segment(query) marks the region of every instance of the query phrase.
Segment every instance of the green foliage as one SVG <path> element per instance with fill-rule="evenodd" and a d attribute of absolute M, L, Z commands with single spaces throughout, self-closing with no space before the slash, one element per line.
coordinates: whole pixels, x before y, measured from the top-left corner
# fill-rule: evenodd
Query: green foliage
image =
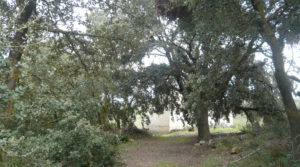
<path fill-rule="evenodd" d="M 6 102 L 7 102 L 8 98 L 8 93 L 9 95 L 8 91 L 7 84 L 3 82 L 0 82 L 0 110 L 3 111 L 4 111 L 5 107 L 6 106 L 2 104 Z M 5 66 L 6 62 L 5 64 L 5 59 L 3 58 L 1 54 L 0 55 L 0 79 L 2 80 L 6 79 L 3 77 L 7 75 L 7 70 Z"/>
<path fill-rule="evenodd" d="M 295 162 L 293 159 L 292 153 L 290 152 L 283 152 L 283 154 L 279 157 L 277 157 L 277 159 L 272 158 L 268 152 L 262 151 L 246 159 L 236 163 L 230 164 L 229 167 L 255 167 L 259 166 L 270 167 L 295 167 L 299 166 L 299 163 Z"/>
<path fill-rule="evenodd" d="M 144 116 L 145 108 L 138 106 L 138 93 L 133 90 L 134 78 L 132 64 L 141 61 L 141 56 L 146 52 L 148 41 L 142 37 L 150 31 L 142 27 L 135 29 L 133 28 L 147 17 L 136 4 L 140 1 L 122 3 L 110 1 L 102 2 L 90 1 L 79 1 L 73 2 L 57 1 L 37 2 L 33 16 L 22 26 L 26 27 L 26 40 L 24 37 L 24 47 L 23 42 L 18 41 L 22 46 L 11 46 L 10 36 L 14 36 L 17 30 L 13 32 L 11 28 L 18 24 L 15 17 L 19 15 L 21 7 L 26 4 L 17 4 L 6 1 L 1 1 L 1 5 L 8 4 L 8 10 L 0 9 L 1 14 L 0 19 L 8 24 L 1 24 L 0 61 L 0 109 L 2 118 L 9 120 L 2 111 L 7 108 L 8 102 L 13 102 L 13 114 L 9 115 L 10 121 L 10 126 L 4 125 L 1 129 L 1 149 L 6 152 L 8 156 L 16 157 L 29 166 L 61 165 L 66 166 L 114 166 L 118 159 L 118 153 L 115 147 L 119 142 L 119 137 L 112 134 L 117 129 L 131 127 L 138 113 Z M 22 59 L 17 60 L 20 75 L 17 79 L 18 85 L 15 90 L 8 90 L 6 85 L 7 77 L 10 72 L 9 63 L 12 58 L 7 58 L 8 52 L 22 51 Z M 93 13 L 85 20 L 81 17 L 76 17 L 74 12 L 78 8 L 82 9 L 83 13 L 92 10 L 106 13 L 102 18 L 92 17 Z M 87 31 L 74 31 L 74 24 L 87 27 Z M 114 7 L 119 8 L 122 12 L 112 12 Z M 136 11 L 136 15 L 132 15 L 131 11 Z M 13 160 L 8 158 L 7 161 Z"/>
<path fill-rule="evenodd" d="M 272 77 L 264 67 L 266 62 L 258 62 L 253 58 L 256 52 L 267 51 L 263 45 L 267 41 L 262 33 L 258 13 L 249 1 L 217 1 L 205 0 L 201 1 L 189 0 L 170 1 L 176 6 L 166 5 L 172 9 L 185 9 L 186 15 L 178 20 L 167 22 L 163 18 L 157 17 L 153 1 L 143 0 L 120 1 L 118 0 L 102 1 L 91 0 L 87 1 L 30 1 L 34 8 L 28 18 L 22 21 L 27 2 L 2 0 L 0 4 L 0 21 L 5 24 L 0 24 L 0 111 L 10 111 L 6 113 L 1 112 L 1 148 L 11 156 L 33 165 L 60 165 L 58 164 L 85 166 L 113 166 L 118 156 L 115 147 L 118 143 L 118 137 L 109 133 L 122 128 L 132 128 L 137 115 L 141 115 L 142 121 L 148 123 L 146 112 L 162 113 L 167 108 L 177 113 L 181 112 L 188 123 L 194 124 L 199 117 L 200 110 L 213 111 L 211 116 L 217 120 L 223 116 L 228 117 L 230 113 L 238 114 L 249 111 L 256 111 L 257 115 L 265 118 L 277 116 L 281 116 L 282 105 Z M 289 2 L 272 0 L 264 5 L 268 22 L 276 35 L 280 36 L 281 50 L 284 46 L 284 42 L 295 44 L 299 38 L 299 3 L 295 0 Z M 167 64 L 154 65 L 142 67 L 142 59 L 156 50 L 162 51 L 162 55 L 168 60 Z M 282 129 L 277 129 L 279 126 L 269 122 L 264 130 L 277 137 L 285 136 L 288 128 L 285 123 Z M 7 82 L 13 80 L 8 76 L 13 76 L 18 87 L 8 89 Z M 220 141 L 221 145 L 228 147 L 238 141 L 232 138 L 230 141 Z M 245 142 L 247 150 L 259 143 Z M 74 16 L 79 8 L 87 17 Z M 76 31 L 74 25 L 80 25 L 87 29 Z M 284 153 L 279 156 L 288 161 L 290 156 Z M 17 69 L 21 74 L 16 76 L 12 72 Z M 248 131 L 250 135 L 256 136 L 256 131 Z M 18 58 L 12 53 L 20 53 Z M 170 13 L 175 15 L 179 17 L 180 13 Z M 178 138 L 178 142 L 186 140 Z"/>
<path fill-rule="evenodd" d="M 4 156 L 0 157 L 3 159 L 0 162 L 0 167 L 22 167 L 22 165 L 24 166 L 23 162 L 22 162 L 21 158 L 16 157 L 12 156 Z"/>
<path fill-rule="evenodd" d="M 220 158 L 222 157 L 218 157 L 215 155 L 210 155 L 200 164 L 202 165 L 198 167 L 218 167 L 222 166 L 223 162 L 224 164 L 224 159 Z"/>
<path fill-rule="evenodd" d="M 28 134 L 29 132 L 22 137 L 21 134 L 17 134 L 18 137 L 10 138 L 2 138 L 1 143 L 2 149 L 7 152 L 8 155 L 13 156 L 20 157 L 24 160 L 31 159 L 31 162 L 27 162 L 29 166 L 36 164 L 38 166 L 48 164 L 68 164 L 78 166 L 78 167 L 86 165 L 91 166 L 112 166 L 116 164 L 118 155 L 116 150 L 116 146 L 119 142 L 118 137 L 104 132 L 99 128 L 93 126 L 86 120 L 77 115 L 68 114 L 65 118 L 58 122 L 55 128 L 50 129 L 46 129 L 47 133 L 37 135 L 33 134 Z"/>
<path fill-rule="evenodd" d="M 248 157 L 237 162 L 231 163 L 228 165 L 233 167 L 260 166 L 265 166 L 269 167 L 274 166 L 281 166 L 286 167 L 299 165 L 295 160 L 294 162 L 291 147 L 291 142 L 289 139 L 289 134 L 286 130 L 287 122 L 281 119 L 275 119 L 264 125 L 259 131 L 258 131 L 250 126 L 244 128 L 246 134 L 240 136 L 226 137 L 218 139 L 216 148 L 218 153 L 222 152 L 226 153 L 230 152 L 233 147 L 241 157 L 247 156 Z M 246 155 L 252 154 L 249 156 Z"/>

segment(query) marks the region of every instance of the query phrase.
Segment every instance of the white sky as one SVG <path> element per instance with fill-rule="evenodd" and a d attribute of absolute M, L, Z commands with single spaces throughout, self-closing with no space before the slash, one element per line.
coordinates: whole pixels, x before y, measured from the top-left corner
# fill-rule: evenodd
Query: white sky
<path fill-rule="evenodd" d="M 286 45 L 286 47 L 284 49 L 283 53 L 285 57 L 293 62 L 296 67 L 296 68 L 300 68 L 300 43 L 297 45 L 292 46 Z M 143 60 L 143 63 L 145 67 L 149 66 L 152 64 L 169 64 L 167 58 L 166 58 L 163 56 L 158 56 L 162 54 L 162 52 L 154 51 L 150 53 L 150 56 L 146 56 Z M 299 78 L 300 78 L 300 73 L 299 69 L 298 71 L 294 68 L 288 63 L 286 63 L 285 66 L 286 72 L 287 70 L 288 75 L 293 75 Z M 273 66 L 272 61 L 268 58 L 265 56 L 261 54 L 257 54 L 256 56 L 256 60 L 261 60 L 262 62 L 265 58 L 271 65 L 272 68 Z M 299 84 L 295 82 L 295 89 L 296 91 L 300 91 L 300 84 Z M 299 97 L 295 97 L 293 98 L 297 98 Z"/>
<path fill-rule="evenodd" d="M 300 44 L 292 47 L 287 45 L 284 50 L 283 52 L 285 57 L 286 57 L 289 59 L 293 60 L 294 65 L 295 65 L 300 68 Z M 158 56 L 162 54 L 163 53 L 153 50 L 150 54 L 150 56 L 146 56 L 143 60 L 144 66 L 149 66 L 152 64 L 164 64 L 162 63 L 168 64 L 168 59 L 163 56 Z M 300 78 L 300 74 L 294 71 L 293 70 L 288 63 L 285 67 L 287 71 L 290 74 L 295 75 L 299 75 L 299 79 Z M 260 60 L 262 61 L 267 58 L 266 56 L 258 54 L 256 57 L 256 60 Z"/>
<path fill-rule="evenodd" d="M 169 64 L 167 58 L 163 56 L 158 56 L 161 55 L 163 51 L 161 50 L 155 50 L 150 53 L 150 56 L 146 56 L 142 61 L 144 65 L 145 66 L 149 66 L 152 64 Z M 294 65 L 300 68 L 300 43 L 291 47 L 292 46 L 287 45 L 284 49 L 283 54 L 284 52 L 284 56 L 293 61 Z M 293 69 L 288 63 L 286 63 L 285 68 L 289 75 L 294 75 L 300 78 L 300 74 Z M 77 14 L 77 16 L 81 17 L 85 19 L 88 12 L 88 11 L 82 8 L 76 8 Z M 86 31 L 86 27 L 82 25 L 78 24 L 75 23 L 74 29 L 77 30 L 84 32 Z M 256 59 L 258 60 L 262 60 L 266 59 L 266 57 L 262 55 L 256 55 Z M 271 63 L 271 60 L 268 61 Z"/>
<path fill-rule="evenodd" d="M 146 56 L 142 61 L 144 65 L 145 66 L 149 66 L 152 64 L 169 64 L 167 58 L 163 56 L 159 56 L 159 55 L 163 54 L 161 50 L 155 50 L 150 53 L 150 56 Z M 294 65 L 299 68 L 300 68 L 300 43 L 297 45 L 295 45 L 292 47 L 288 45 L 285 47 L 284 52 L 285 57 L 286 57 L 291 60 L 293 60 Z M 299 78 L 300 78 L 300 72 L 298 72 L 287 63 L 285 65 L 286 71 L 287 71 L 289 75 L 294 75 Z M 82 8 L 76 8 L 75 11 L 76 16 L 83 19 L 86 19 L 86 15 L 88 12 L 88 11 Z M 86 27 L 84 25 L 77 23 L 73 23 L 74 25 L 74 30 L 76 30 L 84 32 L 86 31 Z M 264 60 L 266 57 L 262 55 L 257 55 L 256 58 L 258 60 Z M 271 62 L 270 60 L 267 62 Z"/>
<path fill-rule="evenodd" d="M 285 56 L 286 57 L 290 59 L 294 61 L 293 62 L 296 66 L 300 68 L 300 44 L 297 45 L 292 47 L 291 46 L 287 46 L 284 50 L 284 54 Z M 293 68 L 292 70 L 289 64 L 286 64 L 286 68 L 287 72 L 295 73 L 292 75 L 299 75 L 298 71 L 297 73 L 293 72 Z"/>

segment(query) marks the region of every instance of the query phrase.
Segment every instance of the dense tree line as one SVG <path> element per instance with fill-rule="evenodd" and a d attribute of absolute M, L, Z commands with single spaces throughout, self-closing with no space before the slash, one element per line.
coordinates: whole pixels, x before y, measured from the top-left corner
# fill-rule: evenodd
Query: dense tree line
<path fill-rule="evenodd" d="M 142 116 L 144 123 L 148 123 L 147 113 L 161 113 L 168 109 L 175 113 L 182 113 L 186 122 L 197 127 L 199 140 L 210 140 L 208 115 L 216 120 L 234 114 L 244 113 L 253 126 L 259 126 L 256 117 L 263 117 L 266 122 L 275 117 L 288 118 L 293 145 L 294 158 L 299 160 L 300 130 L 299 123 L 300 115 L 293 98 L 292 80 L 298 80 L 295 76 L 290 78 L 285 70 L 283 50 L 286 45 L 299 43 L 300 31 L 299 17 L 300 5 L 298 0 L 285 1 L 277 0 L 264 1 L 258 0 L 237 1 L 186 0 L 174 1 L 162 0 L 148 1 L 144 0 L 78 1 L 41 0 L 9 1 L 0 1 L 1 38 L 0 43 L 0 83 L 1 139 L 2 153 L 29 158 L 31 162 L 42 164 L 61 164 L 66 166 L 74 164 L 81 166 L 105 166 L 114 164 L 116 155 L 115 146 L 119 141 L 116 131 L 125 128 L 133 128 L 137 115 Z M 143 66 L 143 58 L 155 55 L 166 58 L 166 63 Z M 258 62 L 254 57 L 259 53 L 265 54 L 267 59 Z M 268 65 L 268 58 L 273 63 L 271 69 Z"/>
<path fill-rule="evenodd" d="M 299 159 L 300 155 L 298 148 L 300 141 L 298 137 L 299 133 L 299 113 L 292 95 L 293 92 L 291 82 L 285 70 L 284 63 L 283 49 L 286 44 L 298 43 L 299 39 L 299 8 L 300 6 L 298 1 L 262 1 L 258 0 L 248 1 L 228 1 L 224 2 L 210 1 L 192 1 L 178 1 L 173 3 L 170 1 L 156 1 L 157 5 L 159 6 L 161 15 L 167 16 L 170 19 L 179 18 L 183 23 L 188 23 L 192 24 L 190 27 L 202 30 L 206 28 L 206 33 L 210 33 L 214 36 L 221 37 L 226 41 L 233 39 L 243 40 L 244 43 L 251 43 L 251 41 L 257 43 L 261 42 L 268 45 L 267 51 L 271 50 L 270 58 L 272 59 L 274 70 L 274 75 L 281 97 L 289 123 L 294 145 L 294 155 L 296 159 Z M 259 47 L 260 51 L 266 50 L 264 47 Z"/>

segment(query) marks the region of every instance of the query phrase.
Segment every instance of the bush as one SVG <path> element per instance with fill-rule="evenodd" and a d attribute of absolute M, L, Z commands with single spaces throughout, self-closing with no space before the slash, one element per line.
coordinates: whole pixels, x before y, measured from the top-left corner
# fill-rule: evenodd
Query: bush
<path fill-rule="evenodd" d="M 17 157 L 21 157 L 21 159 L 25 161 L 28 166 L 67 166 L 82 167 L 86 166 L 93 167 L 97 167 L 114 166 L 117 162 L 118 153 L 115 146 L 120 142 L 118 136 L 104 132 L 99 128 L 92 126 L 88 120 L 79 118 L 78 116 L 70 115 L 59 122 L 56 129 L 48 129 L 48 133 L 42 134 L 38 136 L 34 135 L 30 136 L 20 136 L 18 137 L 14 136 L 7 138 L 2 138 L 1 143 L 2 149 L 10 155 Z"/>
<path fill-rule="evenodd" d="M 291 142 L 289 137 L 288 126 L 287 121 L 283 119 L 273 118 L 266 123 L 258 130 L 254 130 L 251 126 L 245 127 L 244 130 L 246 133 L 245 135 L 241 136 L 228 137 L 219 139 L 219 143 L 217 147 L 218 150 L 224 150 L 228 152 L 233 147 L 240 148 L 242 149 L 238 152 L 242 157 L 245 156 L 246 158 L 234 163 L 230 163 L 229 167 L 254 167 L 258 166 L 275 167 L 298 167 L 300 164 L 293 159 L 291 146 Z M 252 156 L 246 156 L 250 154 Z"/>

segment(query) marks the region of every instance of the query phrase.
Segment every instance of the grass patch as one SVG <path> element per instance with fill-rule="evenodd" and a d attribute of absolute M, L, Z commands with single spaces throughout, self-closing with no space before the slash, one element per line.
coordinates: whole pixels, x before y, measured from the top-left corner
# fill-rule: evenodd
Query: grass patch
<path fill-rule="evenodd" d="M 241 160 L 237 162 L 228 164 L 228 167 L 266 167 L 299 167 L 300 165 L 293 161 L 292 153 L 288 146 L 289 142 L 288 139 L 288 135 L 284 123 L 278 122 L 268 124 L 270 125 L 263 127 L 259 130 L 254 130 L 250 127 L 245 127 L 246 134 L 238 136 L 228 136 L 215 139 L 217 140 L 216 151 L 219 155 L 223 153 L 229 155 L 232 149 L 238 150 L 237 152 L 238 156 L 233 159 L 239 159 L 239 156 L 242 157 L 247 156 L 247 158 Z M 224 161 L 223 165 L 224 164 L 229 162 Z M 210 167 L 209 165 L 206 167 Z M 252 155 L 248 156 L 247 155 Z"/>
<path fill-rule="evenodd" d="M 256 154 L 258 155 L 255 155 L 246 159 L 240 161 L 235 163 L 229 164 L 228 167 L 262 167 L 269 166 L 271 167 L 271 165 L 266 164 L 266 162 L 260 158 L 260 154 Z"/>
<path fill-rule="evenodd" d="M 159 136 L 153 136 L 153 138 L 161 140 L 164 140 L 174 142 L 186 142 L 191 138 L 187 137 L 181 137 L 169 136 L 161 135 Z"/>
<path fill-rule="evenodd" d="M 157 165 L 156 163 L 154 167 L 177 167 L 177 166 L 174 162 L 166 161 L 161 161 L 157 163 Z"/>
<path fill-rule="evenodd" d="M 222 163 L 223 165 L 225 160 L 221 157 L 218 157 L 210 155 L 210 156 L 207 157 L 199 167 L 218 167 L 222 166 Z"/>
<path fill-rule="evenodd" d="M 134 142 L 129 142 L 123 143 L 118 146 L 118 149 L 121 151 L 125 151 L 130 148 L 135 147 L 140 147 L 138 146 L 149 144 L 149 142 L 143 141 L 132 141 Z"/>
<path fill-rule="evenodd" d="M 186 128 L 183 128 L 185 129 L 174 131 L 173 132 L 163 135 L 166 136 L 170 136 L 168 137 L 175 136 L 182 136 L 193 135 L 197 134 L 197 129 L 196 129 L 192 131 L 190 131 Z"/>
<path fill-rule="evenodd" d="M 231 164 L 227 166 L 230 167 L 299 167 L 300 165 L 300 163 L 293 161 L 293 158 L 291 154 L 282 154 L 281 157 L 277 157 L 275 158 L 266 150 L 262 150 L 262 151 L 255 154 L 245 159 Z"/>
<path fill-rule="evenodd" d="M 226 133 L 237 132 L 241 130 L 240 128 L 210 128 L 210 132 L 213 133 Z"/>

